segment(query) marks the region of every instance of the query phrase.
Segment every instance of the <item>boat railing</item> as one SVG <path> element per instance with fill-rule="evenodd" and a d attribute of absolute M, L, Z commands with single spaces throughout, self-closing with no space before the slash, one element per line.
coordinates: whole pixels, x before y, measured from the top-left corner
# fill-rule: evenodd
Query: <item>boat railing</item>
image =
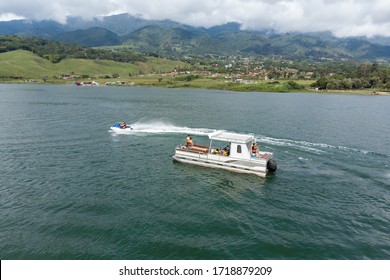
<path fill-rule="evenodd" d="M 209 158 L 209 155 L 218 156 L 219 159 L 218 159 L 214 157 L 215 160 L 226 161 L 221 158 L 225 158 L 229 157 L 229 155 L 225 155 L 221 153 L 221 149 L 217 149 L 211 148 L 208 146 L 201 145 L 197 144 L 194 144 L 190 147 L 189 147 L 185 145 L 177 145 L 176 150 L 192 153 L 198 155 L 199 158 Z M 271 157 L 272 159 L 272 153 L 266 152 L 259 152 L 254 156 L 249 158 L 249 161 L 261 161 L 265 160 L 268 161 Z M 220 152 L 215 152 L 217 150 Z"/>

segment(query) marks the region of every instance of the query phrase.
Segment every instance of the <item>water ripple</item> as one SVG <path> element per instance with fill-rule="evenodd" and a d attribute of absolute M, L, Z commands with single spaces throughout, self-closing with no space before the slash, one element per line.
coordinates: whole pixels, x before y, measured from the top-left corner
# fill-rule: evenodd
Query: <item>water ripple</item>
<path fill-rule="evenodd" d="M 0 212 L 0 254 L 3 259 L 388 259 L 390 255 L 388 228 L 390 219 L 389 142 L 382 139 L 376 126 L 388 128 L 388 105 L 385 100 L 372 105 L 377 113 L 374 123 L 370 123 L 365 102 L 356 97 L 334 97 L 284 94 L 238 93 L 139 88 L 87 88 L 0 85 L 11 90 L 0 94 L 0 120 L 4 121 L 0 129 Z M 208 141 L 207 134 L 217 129 L 233 132 L 254 133 L 262 149 L 272 151 L 279 167 L 276 175 L 265 178 L 176 163 L 171 159 L 175 147 L 189 133 L 195 135 L 197 141 Z M 135 127 L 139 132 L 120 135 L 107 132 L 112 124 L 123 119 Z M 304 115 L 296 113 L 301 104 L 310 105 Z M 328 101 L 325 109 L 317 104 L 323 97 Z M 336 114 L 342 123 L 332 121 Z"/>

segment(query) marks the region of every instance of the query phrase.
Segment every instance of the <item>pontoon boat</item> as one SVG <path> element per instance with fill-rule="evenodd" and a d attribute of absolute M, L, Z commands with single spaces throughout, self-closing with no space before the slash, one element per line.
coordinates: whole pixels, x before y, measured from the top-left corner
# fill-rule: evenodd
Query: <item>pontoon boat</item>
<path fill-rule="evenodd" d="M 253 174 L 264 177 L 269 173 L 274 173 L 277 168 L 276 162 L 273 159 L 273 153 L 261 151 L 257 148 L 254 151 L 253 146 L 256 142 L 254 135 L 248 134 L 239 134 L 222 131 L 217 131 L 208 135 L 210 142 L 209 146 L 194 144 L 192 146 L 180 145 L 176 147 L 175 154 L 172 158 L 179 162 L 192 164 L 207 167 L 218 168 L 236 172 Z M 226 144 L 225 148 L 219 148 L 222 146 L 215 145 L 215 142 L 223 142 Z"/>

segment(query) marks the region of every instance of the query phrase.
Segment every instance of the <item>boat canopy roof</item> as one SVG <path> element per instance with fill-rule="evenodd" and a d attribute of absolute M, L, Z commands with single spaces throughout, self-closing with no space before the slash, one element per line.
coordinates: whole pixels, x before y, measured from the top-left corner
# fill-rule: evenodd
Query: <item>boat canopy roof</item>
<path fill-rule="evenodd" d="M 210 140 L 214 140 L 230 142 L 236 143 L 245 144 L 254 140 L 254 135 L 248 134 L 240 134 L 222 131 L 217 131 L 212 133 L 211 133 L 208 135 Z"/>

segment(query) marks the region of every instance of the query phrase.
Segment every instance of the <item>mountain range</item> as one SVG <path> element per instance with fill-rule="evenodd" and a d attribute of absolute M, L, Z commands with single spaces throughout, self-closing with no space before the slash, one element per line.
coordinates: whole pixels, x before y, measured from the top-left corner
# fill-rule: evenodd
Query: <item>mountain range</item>
<path fill-rule="evenodd" d="M 69 43 L 74 43 L 89 47 L 114 46 L 119 46 L 146 53 L 175 58 L 195 55 L 244 56 L 275 57 L 294 60 L 308 59 L 313 60 L 379 60 L 390 62 L 390 37 L 378 37 L 369 39 L 364 37 L 357 37 L 337 38 L 329 32 L 309 33 L 292 32 L 288 33 L 278 33 L 272 30 L 242 30 L 240 24 L 234 22 L 209 28 L 195 27 L 168 20 L 147 20 L 127 14 L 121 14 L 88 20 L 77 17 L 68 17 L 67 23 L 63 24 L 53 21 L 41 21 L 19 20 L 0 22 L 0 35 L 17 35 L 27 37 L 39 37 Z"/>

